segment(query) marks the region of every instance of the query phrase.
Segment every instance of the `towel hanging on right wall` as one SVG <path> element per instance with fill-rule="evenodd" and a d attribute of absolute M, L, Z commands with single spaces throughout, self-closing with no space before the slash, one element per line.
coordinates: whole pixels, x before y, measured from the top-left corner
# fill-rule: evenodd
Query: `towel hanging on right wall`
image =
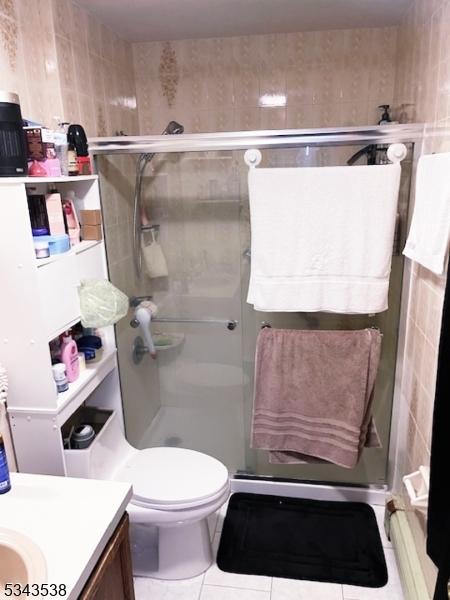
<path fill-rule="evenodd" d="M 297 312 L 378 313 L 388 309 L 388 292 L 401 172 L 400 164 L 342 167 L 282 168 L 251 168 L 248 175 L 251 225 L 251 273 L 247 302 L 254 305 L 255 310 L 273 312 Z"/>
<path fill-rule="evenodd" d="M 440 153 L 442 154 L 427 155 L 420 157 L 418 164 L 416 182 L 415 206 L 409 234 L 403 254 L 412 260 L 417 262 L 426 268 L 439 275 L 444 274 L 450 234 L 450 182 L 449 178 L 450 162 L 450 153 Z"/>

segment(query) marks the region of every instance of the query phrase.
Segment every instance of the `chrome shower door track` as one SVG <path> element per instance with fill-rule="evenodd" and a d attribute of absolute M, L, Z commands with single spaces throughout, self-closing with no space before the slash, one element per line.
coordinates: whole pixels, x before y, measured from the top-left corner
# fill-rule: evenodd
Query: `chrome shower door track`
<path fill-rule="evenodd" d="M 272 148 L 286 148 L 312 146 L 339 146 L 365 144 L 382 144 L 415 142 L 423 136 L 424 124 L 408 124 L 406 125 L 392 125 L 340 128 L 267 130 L 214 133 L 184 134 L 176 136 L 155 135 L 104 137 L 89 138 L 89 148 L 92 155 L 109 154 L 201 152 L 224 150 L 245 150 L 251 148 L 265 149 Z"/>

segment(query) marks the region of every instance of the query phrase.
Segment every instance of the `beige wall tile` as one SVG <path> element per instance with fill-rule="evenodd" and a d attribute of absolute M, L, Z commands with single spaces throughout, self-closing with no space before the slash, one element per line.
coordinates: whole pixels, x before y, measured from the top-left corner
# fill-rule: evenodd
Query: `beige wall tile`
<path fill-rule="evenodd" d="M 375 124 L 379 118 L 378 104 L 393 102 L 397 35 L 396 28 L 312 32 L 182 41 L 170 43 L 177 60 L 179 75 L 175 99 L 171 108 L 162 93 L 159 71 L 163 43 L 141 43 L 133 45 L 137 95 L 141 132 L 158 134 L 169 113 L 184 124 L 187 132 L 221 131 L 230 120 L 231 108 L 234 115 L 234 129 L 281 128 L 286 127 L 312 127 Z"/>
<path fill-rule="evenodd" d="M 0 88 L 18 92 L 20 96 L 23 116 L 52 127 L 61 119 L 84 124 L 89 135 L 113 134 L 117 129 L 136 134 L 138 130 L 137 110 L 131 45 L 120 39 L 110 30 L 99 23 L 93 16 L 70 0 L 22 0 L 16 3 L 8 1 L 0 2 Z"/>
<path fill-rule="evenodd" d="M 426 131 L 445 126 L 449 117 L 450 97 L 450 0 L 416 0 L 405 17 L 399 30 L 398 41 L 397 74 L 395 86 L 395 103 L 398 115 L 407 113 L 417 121 L 426 123 Z M 402 474 L 417 469 L 420 464 L 429 464 L 429 454 L 431 443 L 432 419 L 436 379 L 436 369 L 445 281 L 446 277 L 438 277 L 421 267 L 415 267 L 410 298 L 406 354 L 408 375 L 404 380 L 403 394 L 410 404 L 411 416 L 415 425 L 415 435 L 407 434 L 402 454 L 407 455 Z M 425 138 L 425 152 L 442 151 L 449 148 L 449 135 L 443 130 L 440 136 Z M 425 555 L 425 519 L 422 527 L 413 527 L 413 534 L 420 553 Z M 428 567 L 426 571 L 428 586 L 431 594 L 434 586 L 435 569 Z M 414 104 L 405 111 L 400 106 L 405 103 Z M 416 517 L 411 510 L 410 521 L 413 525 Z M 409 376 L 412 367 L 414 374 Z"/>

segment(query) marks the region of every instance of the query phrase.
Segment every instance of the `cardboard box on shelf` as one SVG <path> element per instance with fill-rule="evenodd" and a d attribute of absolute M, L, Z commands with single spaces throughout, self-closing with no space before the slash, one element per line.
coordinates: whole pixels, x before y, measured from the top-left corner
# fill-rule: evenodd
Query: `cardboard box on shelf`
<path fill-rule="evenodd" d="M 80 216 L 81 222 L 83 226 L 93 226 L 100 225 L 102 222 L 101 212 L 99 209 L 91 210 L 80 210 Z"/>
<path fill-rule="evenodd" d="M 102 232 L 102 228 L 100 224 L 95 225 L 82 225 L 81 230 L 81 236 L 83 240 L 96 240 L 98 241 L 103 239 Z"/>

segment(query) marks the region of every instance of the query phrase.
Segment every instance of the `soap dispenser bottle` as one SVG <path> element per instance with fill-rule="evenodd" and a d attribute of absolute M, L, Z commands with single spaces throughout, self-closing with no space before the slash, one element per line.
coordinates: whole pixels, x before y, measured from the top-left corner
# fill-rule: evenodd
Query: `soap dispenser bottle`
<path fill-rule="evenodd" d="M 7 460 L 6 451 L 2 435 L 0 433 L 0 494 L 3 494 L 7 492 L 11 489 L 11 486 L 9 474 L 9 470 Z"/>
<path fill-rule="evenodd" d="M 377 107 L 383 111 L 381 117 L 380 121 L 379 119 L 378 125 L 383 125 L 390 124 L 393 122 L 389 113 L 390 105 L 381 105 Z"/>

